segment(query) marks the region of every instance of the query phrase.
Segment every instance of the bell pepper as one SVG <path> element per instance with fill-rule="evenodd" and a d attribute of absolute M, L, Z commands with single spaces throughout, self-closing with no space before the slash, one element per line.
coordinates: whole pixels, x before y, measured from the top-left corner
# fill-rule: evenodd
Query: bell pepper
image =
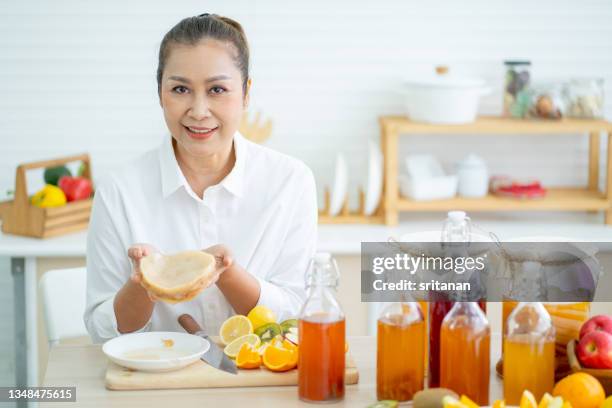
<path fill-rule="evenodd" d="M 45 169 L 44 174 L 44 180 L 46 184 L 58 186 L 59 179 L 64 176 L 70 176 L 72 175 L 69 169 L 65 166 L 57 166 L 55 167 L 50 167 Z"/>
<path fill-rule="evenodd" d="M 56 207 L 61 206 L 66 204 L 66 196 L 62 190 L 58 187 L 53 185 L 47 184 L 45 187 L 32 196 L 31 201 L 32 204 L 41 208 Z"/>
<path fill-rule="evenodd" d="M 80 200 L 89 198 L 93 190 L 91 181 L 89 179 L 82 177 L 73 177 L 65 176 L 60 178 L 59 182 L 59 186 L 65 194 L 68 202 Z"/>

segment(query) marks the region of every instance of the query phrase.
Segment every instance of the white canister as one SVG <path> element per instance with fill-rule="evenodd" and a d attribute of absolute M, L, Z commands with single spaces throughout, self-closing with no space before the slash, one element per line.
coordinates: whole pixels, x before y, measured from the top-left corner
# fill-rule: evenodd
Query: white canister
<path fill-rule="evenodd" d="M 458 189 L 458 194 L 463 197 L 470 198 L 481 198 L 487 196 L 489 185 L 489 179 L 488 170 L 485 161 L 480 157 L 474 154 L 470 154 L 464 159 L 457 163 Z"/>

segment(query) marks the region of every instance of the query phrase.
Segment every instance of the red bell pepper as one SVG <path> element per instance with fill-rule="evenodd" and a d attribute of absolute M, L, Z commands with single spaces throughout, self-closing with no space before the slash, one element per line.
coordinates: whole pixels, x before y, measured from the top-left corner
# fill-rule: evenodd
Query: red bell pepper
<path fill-rule="evenodd" d="M 76 177 L 64 176 L 59 179 L 58 185 L 65 194 L 68 202 L 80 200 L 89 198 L 91 195 L 93 190 L 91 181 L 89 179 L 82 177 Z"/>

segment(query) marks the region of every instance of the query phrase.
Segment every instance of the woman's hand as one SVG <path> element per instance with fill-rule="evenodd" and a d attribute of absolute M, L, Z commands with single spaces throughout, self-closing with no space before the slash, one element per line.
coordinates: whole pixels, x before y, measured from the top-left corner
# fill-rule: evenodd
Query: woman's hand
<path fill-rule="evenodd" d="M 132 273 L 130 277 L 130 280 L 135 283 L 140 284 L 142 281 L 142 272 L 140 266 L 140 262 L 143 257 L 159 252 L 156 248 L 151 245 L 143 243 L 138 244 L 133 244 L 128 250 L 128 257 L 130 258 L 132 265 Z M 156 301 L 157 299 L 154 295 L 147 291 L 148 296 L 151 301 Z"/>
<path fill-rule="evenodd" d="M 224 245 L 218 244 L 202 250 L 214 256 L 216 261 L 214 275 L 212 279 L 208 285 L 211 285 L 217 282 L 221 276 L 221 274 L 225 272 L 232 267 L 234 263 L 233 256 L 228 248 Z"/>

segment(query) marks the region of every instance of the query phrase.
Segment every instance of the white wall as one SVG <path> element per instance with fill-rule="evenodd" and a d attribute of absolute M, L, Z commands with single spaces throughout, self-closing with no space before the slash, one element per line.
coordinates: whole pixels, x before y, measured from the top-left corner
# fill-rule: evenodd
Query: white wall
<path fill-rule="evenodd" d="M 156 97 L 155 73 L 157 48 L 164 33 L 182 17 L 211 11 L 234 17 L 244 25 L 252 47 L 253 105 L 274 119 L 275 129 L 269 145 L 300 157 L 312 165 L 321 185 L 330 179 L 334 153 L 341 150 L 349 153 L 354 185 L 359 179 L 368 138 L 378 139 L 378 115 L 402 113 L 402 99 L 397 90 L 403 76 L 423 74 L 439 63 L 449 64 L 454 72 L 484 77 L 496 90 L 482 102 L 482 113 L 500 113 L 504 59 L 530 59 L 533 64 L 533 76 L 540 81 L 582 76 L 605 77 L 607 95 L 612 95 L 612 4 L 607 0 L 567 1 L 420 1 L 382 0 L 371 2 L 313 0 L 306 2 L 262 1 L 121 1 L 89 2 L 71 1 L 4 2 L 0 16 L 0 195 L 13 186 L 14 168 L 18 163 L 84 151 L 92 153 L 95 176 L 157 144 L 166 131 Z M 492 172 L 537 177 L 550 184 L 580 184 L 586 182 L 586 139 L 571 135 L 560 138 L 419 137 L 405 138 L 402 151 L 432 151 L 448 166 L 471 150 L 487 158 Z M 606 114 L 612 118 L 612 103 L 606 102 Z"/>

